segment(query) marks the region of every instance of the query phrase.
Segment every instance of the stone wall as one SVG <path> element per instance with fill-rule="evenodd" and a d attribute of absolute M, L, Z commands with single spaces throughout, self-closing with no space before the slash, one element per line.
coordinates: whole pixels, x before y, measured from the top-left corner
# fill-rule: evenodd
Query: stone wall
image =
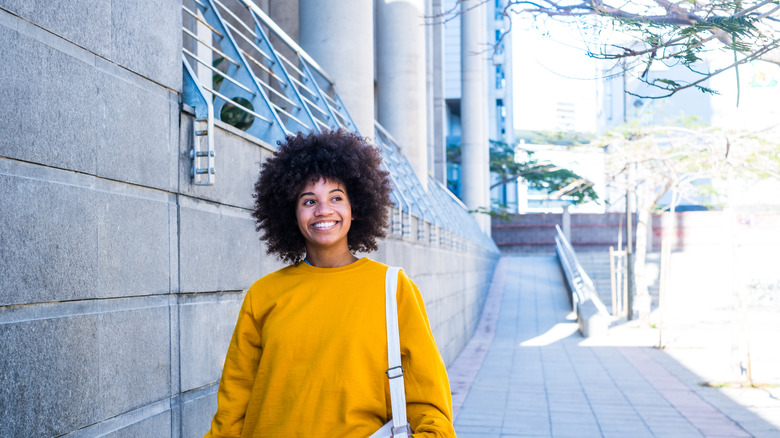
<path fill-rule="evenodd" d="M 0 0 L 0 173 L 0 419 L 4 436 L 103 436 L 186 437 L 203 435 L 215 409 L 217 382 L 244 290 L 257 278 L 282 266 L 261 248 L 250 214 L 251 190 L 260 164 L 273 148 L 223 124 L 216 129 L 217 184 L 208 188 L 192 186 L 189 175 L 191 116 L 180 108 L 181 72 L 181 4 L 158 1 L 139 7 L 107 3 L 84 5 L 73 0 L 57 9 L 42 1 Z M 452 361 L 475 329 L 498 252 L 457 238 L 454 246 L 417 239 L 415 231 L 405 236 L 391 235 L 374 258 L 404 267 L 422 289 L 437 342 L 447 363 Z"/>

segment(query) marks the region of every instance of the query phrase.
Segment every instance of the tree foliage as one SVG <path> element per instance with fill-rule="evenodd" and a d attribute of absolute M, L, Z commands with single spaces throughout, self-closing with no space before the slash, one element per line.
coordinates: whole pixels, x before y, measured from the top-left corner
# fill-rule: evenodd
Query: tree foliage
<path fill-rule="evenodd" d="M 515 181 L 519 178 L 523 179 L 530 188 L 550 194 L 551 198 L 570 200 L 574 205 L 598 200 L 598 195 L 593 187 L 594 183 L 570 170 L 558 166 L 552 163 L 538 160 L 530 152 L 531 158 L 526 161 L 516 159 L 519 151 L 517 145 L 490 140 L 490 172 L 499 179 L 491 185 L 491 189 Z M 448 149 L 448 163 L 460 164 L 460 147 L 452 144 Z"/>
<path fill-rule="evenodd" d="M 609 185 L 621 193 L 632 193 L 636 201 L 637 222 L 636 235 L 636 256 L 634 272 L 637 296 L 647 296 L 647 284 L 645 276 L 645 264 L 647 237 L 652 212 L 658 209 L 661 198 L 669 191 L 691 197 L 698 195 L 706 187 L 700 183 L 705 180 L 711 180 L 722 187 L 721 192 L 728 197 L 730 184 L 734 179 L 755 180 L 767 178 L 780 179 L 780 143 L 776 140 L 780 135 L 780 130 L 778 126 L 760 131 L 747 132 L 725 131 L 712 127 L 646 126 L 631 124 L 613 130 L 597 141 L 607 149 Z"/>
<path fill-rule="evenodd" d="M 538 22 L 542 18 L 550 18 L 577 24 L 591 37 L 588 54 L 594 58 L 613 61 L 624 70 L 637 70 L 637 79 L 649 87 L 650 93 L 634 95 L 649 98 L 668 97 L 684 89 L 691 88 L 713 94 L 718 92 L 707 87 L 705 80 L 753 60 L 763 60 L 780 65 L 780 0 L 714 0 L 706 2 L 695 0 L 623 0 L 613 3 L 607 0 L 509 0 L 502 13 L 507 17 L 518 16 L 530 17 Z M 682 79 L 678 77 L 659 77 L 648 74 L 652 66 L 660 62 L 669 67 L 680 65 L 693 74 L 693 79 Z M 704 70 L 701 63 L 707 52 L 718 49 L 728 51 L 731 61 L 726 65 Z"/>
<path fill-rule="evenodd" d="M 709 126 L 644 126 L 634 123 L 614 129 L 595 142 L 607 148 L 609 184 L 621 190 L 629 189 L 638 195 L 638 208 L 655 209 L 660 198 L 673 187 L 678 192 L 692 197 L 702 193 L 699 181 L 711 179 L 724 184 L 727 178 L 755 179 L 773 178 L 780 179 L 780 143 L 776 140 L 780 134 L 780 127 L 776 126 L 756 131 L 727 131 Z M 630 180 L 625 178 L 630 171 Z"/>

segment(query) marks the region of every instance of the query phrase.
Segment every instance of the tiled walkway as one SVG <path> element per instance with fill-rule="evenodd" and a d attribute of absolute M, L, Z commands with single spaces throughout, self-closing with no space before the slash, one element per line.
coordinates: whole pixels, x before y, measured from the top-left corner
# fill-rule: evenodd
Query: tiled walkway
<path fill-rule="evenodd" d="M 771 437 L 780 438 L 780 401 L 769 396 L 757 402 L 763 410 L 762 416 L 728 397 L 723 391 L 697 385 L 697 377 L 663 351 L 644 346 L 626 346 L 625 338 L 613 333 L 601 340 L 583 339 L 577 331 L 576 323 L 569 320 L 570 309 L 562 276 L 555 257 L 535 256 L 502 258 L 497 269 L 482 321 L 473 340 L 450 368 L 455 414 L 455 428 L 460 438 L 493 437 Z"/>

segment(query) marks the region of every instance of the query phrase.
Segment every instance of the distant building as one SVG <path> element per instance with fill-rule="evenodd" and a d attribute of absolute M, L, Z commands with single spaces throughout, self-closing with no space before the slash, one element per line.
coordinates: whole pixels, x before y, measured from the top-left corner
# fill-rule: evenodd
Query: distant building
<path fill-rule="evenodd" d="M 509 18 L 502 14 L 509 0 L 496 0 L 487 3 L 486 26 L 488 44 L 484 45 L 482 56 L 485 65 L 487 81 L 488 110 L 486 115 L 488 140 L 503 142 L 510 144 L 514 143 L 513 55 L 513 33 L 509 31 Z M 444 26 L 445 39 L 444 47 L 445 86 L 447 129 L 447 145 L 450 150 L 459 150 L 461 143 L 462 126 L 461 95 L 462 88 L 461 73 L 461 15 L 455 15 Z M 451 191 L 461 198 L 461 165 L 448 162 L 447 171 L 447 182 Z M 446 0 L 444 10 L 452 10 L 458 6 L 456 0 Z"/>

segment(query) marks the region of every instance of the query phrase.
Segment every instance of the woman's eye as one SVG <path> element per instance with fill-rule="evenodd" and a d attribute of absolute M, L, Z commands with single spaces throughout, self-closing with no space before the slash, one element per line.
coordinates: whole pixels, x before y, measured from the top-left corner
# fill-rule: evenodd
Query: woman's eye
<path fill-rule="evenodd" d="M 310 199 L 308 199 L 303 201 L 303 205 L 312 205 L 314 204 L 314 200 Z"/>
<path fill-rule="evenodd" d="M 335 196 L 331 199 L 334 201 L 341 201 L 342 199 L 343 198 L 339 196 Z"/>

